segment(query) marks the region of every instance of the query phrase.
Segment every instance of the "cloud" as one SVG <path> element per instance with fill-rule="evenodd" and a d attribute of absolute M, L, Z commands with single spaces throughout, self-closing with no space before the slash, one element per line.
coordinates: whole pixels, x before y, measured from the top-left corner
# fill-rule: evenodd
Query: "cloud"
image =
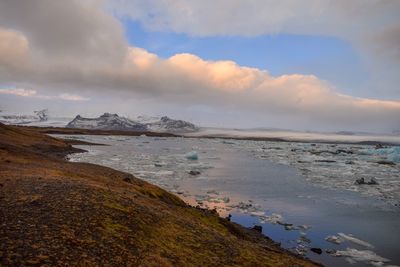
<path fill-rule="evenodd" d="M 60 94 L 60 95 L 56 97 L 63 100 L 72 101 L 87 101 L 91 99 L 89 98 L 83 97 L 78 95 L 65 93 L 64 94 Z"/>
<path fill-rule="evenodd" d="M 57 99 L 69 101 L 86 101 L 91 100 L 88 98 L 73 94 L 63 93 L 55 96 L 38 94 L 36 90 L 19 88 L 2 88 L 4 89 L 0 89 L 0 94 L 15 95 L 15 96 L 26 97 L 36 98 L 48 100 L 57 100 Z"/>
<path fill-rule="evenodd" d="M 359 98 L 338 94 L 333 86 L 313 75 L 288 74 L 274 77 L 266 70 L 241 66 L 232 61 L 210 61 L 191 54 L 177 54 L 165 60 L 141 48 L 129 46 L 122 36 L 122 29 L 117 20 L 103 10 L 102 1 L 53 1 L 45 0 L 37 1 L 38 6 L 32 6 L 32 12 L 26 12 L 27 8 L 21 5 L 26 2 L 30 6 L 33 1 L 20 1 L 0 2 L 0 38 L 9 45 L 0 46 L 0 62 L 9 62 L 1 66 L 0 77 L 3 83 L 21 85 L 30 88 L 44 90 L 48 93 L 41 96 L 35 92 L 30 97 L 79 101 L 89 100 L 79 94 L 102 95 L 106 98 L 110 97 L 152 99 L 162 103 L 167 102 L 180 106 L 206 106 L 240 112 L 253 112 L 270 117 L 276 116 L 296 123 L 306 121 L 314 128 L 326 126 L 340 128 L 354 128 L 368 130 L 380 129 L 385 130 L 399 129 L 400 125 L 400 102 Z M 194 12 L 178 0 L 172 5 L 183 13 L 182 17 Z M 289 12 L 286 16 L 298 21 L 297 14 Z M 268 19 L 278 22 L 283 19 L 273 17 Z M 286 10 L 284 2 L 280 3 L 282 10 Z M 223 25 L 216 25 L 214 30 L 218 30 Z M 222 6 L 224 0 L 215 3 Z M 44 25 L 41 19 L 53 27 Z M 157 12 L 151 17 L 159 17 Z M 240 6 L 239 2 L 231 1 Z"/>
<path fill-rule="evenodd" d="M 272 0 L 217 0 L 213 1 L 179 0 L 167 0 L 163 1 L 153 0 L 109 0 L 109 7 L 120 17 L 139 21 L 147 30 L 183 33 L 198 37 L 211 36 L 242 36 L 249 37 L 263 35 L 272 35 L 281 33 L 309 35 L 319 35 L 336 37 L 350 43 L 362 56 L 371 76 L 371 84 L 366 90 L 375 91 L 375 95 L 381 95 L 382 91 L 393 96 L 400 97 L 399 91 L 397 86 L 400 82 L 400 51 L 399 47 L 400 37 L 400 1 L 384 0 L 334 0 L 312 0 L 304 1 L 282 0 L 278 1 Z"/>
<path fill-rule="evenodd" d="M 9 89 L 11 88 L 6 88 L 8 89 L 0 89 L 0 94 L 7 94 L 19 96 L 28 97 L 34 96 L 37 94 L 36 90 L 27 89 L 15 88 Z"/>
<path fill-rule="evenodd" d="M 22 69 L 26 64 L 29 59 L 29 52 L 28 41 L 25 36 L 20 33 L 11 30 L 7 30 L 0 28 L 0 70 L 3 76 L 19 69 Z"/>
<path fill-rule="evenodd" d="M 0 1 L 0 25 L 6 29 L 12 29 L 24 33 L 29 42 L 31 48 L 32 56 L 36 57 L 38 60 L 42 59 L 46 60 L 50 57 L 64 65 L 70 64 L 74 65 L 78 58 L 81 65 L 92 64 L 102 65 L 117 64 L 125 57 L 127 45 L 123 37 L 123 31 L 118 22 L 101 8 L 101 2 L 97 0 L 71 0 L 65 1 L 41 0 L 37 1 L 23 0 L 7 1 Z"/>
<path fill-rule="evenodd" d="M 348 37 L 353 34 L 365 34 L 369 29 L 375 31 L 384 25 L 383 29 L 391 25 L 395 25 L 399 22 L 398 13 L 400 3 L 396 1 L 386 0 L 373 1 L 369 0 L 355 0 L 351 1 L 341 0 L 332 1 L 326 0 L 310 0 L 306 2 L 287 0 L 282 0 L 278 2 L 274 0 L 251 0 L 247 1 L 233 0 L 198 1 L 194 0 L 167 0 L 163 1 L 153 0 L 108 0 L 110 8 L 120 16 L 126 16 L 139 21 L 150 30 L 183 32 L 196 36 L 231 35 L 252 36 L 282 32 L 293 33 L 339 35 Z"/>

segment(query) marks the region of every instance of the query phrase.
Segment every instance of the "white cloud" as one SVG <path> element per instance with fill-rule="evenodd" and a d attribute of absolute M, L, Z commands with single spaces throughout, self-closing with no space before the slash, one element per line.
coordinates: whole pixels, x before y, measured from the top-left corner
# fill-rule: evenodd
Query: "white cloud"
<path fill-rule="evenodd" d="M 4 88 L 0 89 L 0 94 L 15 95 L 15 96 L 24 97 L 36 98 L 48 100 L 55 100 L 78 101 L 87 101 L 91 99 L 89 98 L 83 97 L 79 95 L 66 93 L 63 93 L 55 96 L 49 95 L 38 94 L 36 90 L 19 88 Z"/>
<path fill-rule="evenodd" d="M 339 38 L 351 44 L 362 57 L 371 76 L 369 90 L 374 91 L 376 96 L 381 91 L 400 98 L 400 92 L 397 86 L 400 82 L 400 51 L 399 47 L 400 39 L 400 1 L 392 0 L 312 0 L 304 1 L 282 0 L 214 0 L 210 1 L 184 0 L 167 0 L 163 1 L 153 0 L 109 0 L 109 6 L 119 17 L 126 17 L 139 22 L 148 30 L 184 33 L 194 36 L 253 36 L 283 33 L 294 34 L 330 36 Z"/>
<path fill-rule="evenodd" d="M 63 100 L 72 101 L 87 101 L 91 99 L 89 98 L 83 97 L 78 95 L 65 93 L 63 94 L 61 94 L 55 98 L 58 98 Z"/>
<path fill-rule="evenodd" d="M 36 95 L 37 94 L 36 90 L 27 89 L 17 88 L 7 88 L 3 89 L 0 89 L 0 94 L 7 94 L 26 97 L 31 97 Z"/>

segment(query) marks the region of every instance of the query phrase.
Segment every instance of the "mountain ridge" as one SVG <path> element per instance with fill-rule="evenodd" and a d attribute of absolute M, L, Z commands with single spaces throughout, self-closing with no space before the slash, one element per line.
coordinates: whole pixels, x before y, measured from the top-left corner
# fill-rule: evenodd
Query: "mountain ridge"
<path fill-rule="evenodd" d="M 107 130 L 137 131 L 169 132 L 173 133 L 186 132 L 193 132 L 198 131 L 199 128 L 192 123 L 185 121 L 172 119 L 166 116 L 160 117 L 151 117 L 139 116 L 136 120 L 110 113 L 105 113 L 97 118 L 88 118 L 78 115 L 66 125 L 66 128 L 96 129 Z"/>

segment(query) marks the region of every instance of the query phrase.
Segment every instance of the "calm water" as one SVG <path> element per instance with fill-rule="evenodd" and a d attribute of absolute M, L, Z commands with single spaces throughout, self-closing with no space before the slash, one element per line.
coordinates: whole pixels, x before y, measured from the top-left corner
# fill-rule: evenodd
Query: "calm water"
<path fill-rule="evenodd" d="M 63 136 L 99 143 L 109 144 L 111 146 L 79 146 L 89 151 L 86 153 L 71 155 L 70 160 L 96 163 L 131 173 L 143 179 L 160 186 L 178 195 L 191 204 L 217 209 L 222 216 L 233 215 L 232 220 L 246 226 L 262 225 L 264 233 L 287 248 L 305 255 L 328 266 L 364 266 L 370 264 L 400 265 L 400 209 L 394 205 L 398 203 L 396 186 L 398 185 L 398 166 L 380 166 L 370 161 L 376 156 L 369 156 L 364 153 L 336 156 L 332 165 L 315 163 L 315 154 L 293 149 L 299 146 L 306 147 L 310 144 L 271 143 L 263 142 L 198 139 L 104 136 Z M 380 178 L 381 186 L 374 188 L 354 188 L 354 179 L 359 171 L 370 173 L 383 173 Z M 334 244 L 325 240 L 328 235 L 338 236 L 338 232 L 350 235 L 371 245 L 345 240 L 340 244 Z M 310 252 L 311 247 L 351 252 L 353 257 L 336 257 L 324 252 L 320 255 Z M 327 145 L 317 144 L 306 149 L 326 151 Z M 346 177 L 340 177 L 339 167 L 346 167 Z M 366 151 L 369 147 L 346 148 L 356 151 Z M 351 155 L 355 164 L 346 165 L 340 161 L 348 161 Z M 304 159 L 305 164 L 299 167 L 297 157 Z"/>

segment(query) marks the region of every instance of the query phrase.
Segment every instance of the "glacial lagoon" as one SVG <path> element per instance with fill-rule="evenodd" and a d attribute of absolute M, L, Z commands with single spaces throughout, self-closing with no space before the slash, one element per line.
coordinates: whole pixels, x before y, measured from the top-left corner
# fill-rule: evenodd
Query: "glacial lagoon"
<path fill-rule="evenodd" d="M 174 138 L 114 136 L 68 136 L 56 135 L 63 138 L 70 138 L 97 143 L 107 144 L 109 146 L 77 146 L 89 152 L 70 155 L 69 160 L 76 162 L 88 162 L 102 165 L 127 172 L 176 194 L 192 205 L 216 209 L 221 216 L 225 217 L 230 214 L 232 220 L 248 227 L 261 224 L 263 233 L 280 243 L 284 247 L 296 253 L 304 255 L 327 266 L 381 266 L 400 265 L 399 243 L 400 235 L 400 165 L 397 161 L 398 146 L 378 149 L 365 145 L 288 142 L 274 142 L 242 140 L 194 138 Z M 323 254 L 317 254 L 309 249 L 320 248 Z M 355 180 L 364 178 L 365 184 L 356 184 Z"/>

